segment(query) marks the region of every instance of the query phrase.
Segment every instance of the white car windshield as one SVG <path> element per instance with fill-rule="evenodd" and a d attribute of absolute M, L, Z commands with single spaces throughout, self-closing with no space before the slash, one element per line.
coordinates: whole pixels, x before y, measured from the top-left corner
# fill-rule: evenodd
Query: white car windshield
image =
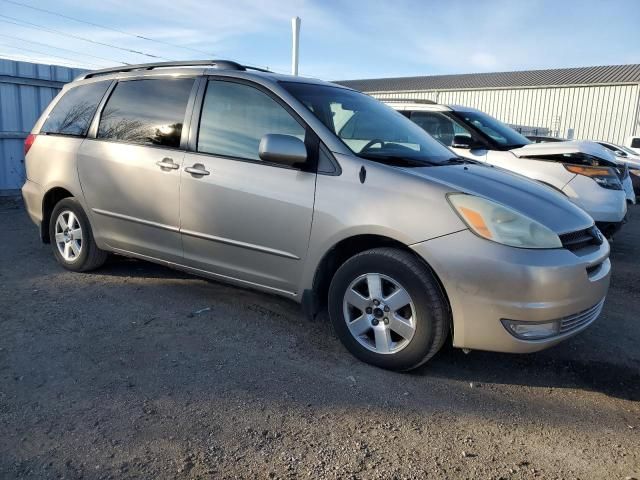
<path fill-rule="evenodd" d="M 517 148 L 532 143 L 531 141 L 510 127 L 496 119 L 482 112 L 476 111 L 455 111 L 453 115 L 465 123 L 474 127 L 486 136 L 502 147 L 509 148 Z"/>
<path fill-rule="evenodd" d="M 407 118 L 384 104 L 367 95 L 341 87 L 297 82 L 281 82 L 282 86 L 306 107 L 347 145 L 352 152 L 364 158 L 407 166 L 443 165 L 455 161 L 455 154 Z"/>
<path fill-rule="evenodd" d="M 625 152 L 629 155 L 636 156 L 638 156 L 638 152 L 635 151 L 625 146 L 617 146 L 619 149 Z"/>

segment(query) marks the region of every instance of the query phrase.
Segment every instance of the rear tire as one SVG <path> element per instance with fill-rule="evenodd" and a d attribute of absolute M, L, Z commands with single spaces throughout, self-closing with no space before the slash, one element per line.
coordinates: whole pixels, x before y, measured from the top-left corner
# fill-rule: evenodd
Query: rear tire
<path fill-rule="evenodd" d="M 356 255 L 344 263 L 333 277 L 329 291 L 329 314 L 336 334 L 348 350 L 359 359 L 382 368 L 400 371 L 407 371 L 422 365 L 438 352 L 446 340 L 451 321 L 447 302 L 436 279 L 427 266 L 411 253 L 396 248 L 376 248 Z"/>
<path fill-rule="evenodd" d="M 49 238 L 57 261 L 66 269 L 78 272 L 84 272 L 96 269 L 103 265 L 107 258 L 107 252 L 99 249 L 95 243 L 90 223 L 84 211 L 78 201 L 72 197 L 61 199 L 54 207 L 49 224 Z"/>

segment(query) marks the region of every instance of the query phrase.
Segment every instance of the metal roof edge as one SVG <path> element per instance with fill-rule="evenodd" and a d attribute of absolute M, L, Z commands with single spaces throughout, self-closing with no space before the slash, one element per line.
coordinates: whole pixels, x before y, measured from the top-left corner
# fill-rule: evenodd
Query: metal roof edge
<path fill-rule="evenodd" d="M 603 83 L 571 84 L 538 85 L 532 86 L 518 86 L 490 87 L 468 88 L 450 88 L 441 89 L 439 88 L 417 89 L 379 90 L 361 90 L 368 94 L 390 94 L 436 92 L 459 91 L 475 91 L 498 90 L 512 90 L 535 89 L 562 88 L 604 87 L 605 86 L 640 86 L 640 81 L 637 82 L 625 82 L 615 83 L 611 82 Z"/>

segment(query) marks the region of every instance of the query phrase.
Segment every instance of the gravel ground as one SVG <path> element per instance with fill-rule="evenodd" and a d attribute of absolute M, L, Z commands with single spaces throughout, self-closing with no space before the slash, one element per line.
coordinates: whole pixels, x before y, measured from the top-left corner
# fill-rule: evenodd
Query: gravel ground
<path fill-rule="evenodd" d="M 421 369 L 410 374 L 390 373 L 358 362 L 343 349 L 325 321 L 306 322 L 298 306 L 286 300 L 193 277 L 144 262 L 113 257 L 104 268 L 91 274 L 69 273 L 57 265 L 48 245 L 43 245 L 19 203 L 0 203 L 0 428 L 0 478 L 406 478 L 590 478 L 627 479 L 640 477 L 640 206 L 630 213 L 639 218 L 627 225 L 613 243 L 614 281 L 602 316 L 588 331 L 548 351 L 524 356 L 477 352 L 468 355 L 448 347 Z"/>

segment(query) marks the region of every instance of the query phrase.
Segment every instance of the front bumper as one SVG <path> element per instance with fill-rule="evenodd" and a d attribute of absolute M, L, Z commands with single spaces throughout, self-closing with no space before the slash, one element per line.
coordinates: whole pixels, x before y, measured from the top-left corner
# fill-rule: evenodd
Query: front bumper
<path fill-rule="evenodd" d="M 627 221 L 627 215 L 621 222 L 596 222 L 596 224 L 599 229 L 607 238 L 612 239 L 613 235 L 617 233 Z"/>
<path fill-rule="evenodd" d="M 627 201 L 632 204 L 636 204 L 636 199 L 635 188 L 633 183 L 633 179 L 631 178 L 631 174 L 627 173 L 626 177 L 622 180 L 622 184 L 625 192 Z"/>
<path fill-rule="evenodd" d="M 501 245 L 483 239 L 466 230 L 411 246 L 433 269 L 440 279 L 450 303 L 454 326 L 453 345 L 462 348 L 517 353 L 534 352 L 551 346 L 585 329 L 600 313 L 598 306 L 604 299 L 608 290 L 610 277 L 609 244 L 605 241 L 601 246 L 591 246 L 574 253 L 565 249 L 542 250 L 520 249 Z M 562 330 L 552 338 L 537 340 L 520 340 L 506 330 L 500 320 L 507 319 L 525 322 L 562 321 L 571 323 L 575 316 L 590 311 L 595 314 L 571 328 Z"/>
<path fill-rule="evenodd" d="M 640 174 L 636 175 L 635 173 L 630 173 L 630 175 L 634 192 L 636 195 L 636 197 L 640 196 Z"/>
<path fill-rule="evenodd" d="M 576 175 L 573 179 L 569 181 L 562 190 L 568 197 L 573 202 L 584 210 L 597 222 L 620 222 L 624 219 L 627 209 L 627 196 L 625 190 L 612 190 L 601 187 L 592 179 L 582 175 Z"/>

